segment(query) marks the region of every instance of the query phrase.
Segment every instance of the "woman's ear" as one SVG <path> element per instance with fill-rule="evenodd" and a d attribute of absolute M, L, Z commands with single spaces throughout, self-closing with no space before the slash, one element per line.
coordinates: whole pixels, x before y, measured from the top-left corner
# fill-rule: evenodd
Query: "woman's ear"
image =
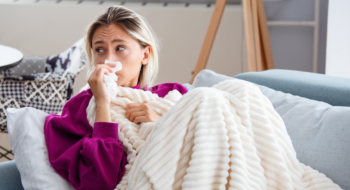
<path fill-rule="evenodd" d="M 143 50 L 143 58 L 141 63 L 144 65 L 148 64 L 149 61 L 151 56 L 151 48 L 150 46 L 146 46 Z"/>

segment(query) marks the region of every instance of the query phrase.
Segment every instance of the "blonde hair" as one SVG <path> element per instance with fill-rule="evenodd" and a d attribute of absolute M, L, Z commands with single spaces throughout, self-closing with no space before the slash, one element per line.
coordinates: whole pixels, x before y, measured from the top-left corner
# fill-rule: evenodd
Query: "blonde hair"
<path fill-rule="evenodd" d="M 139 42 L 141 47 L 144 48 L 150 45 L 151 52 L 151 56 L 148 63 L 146 65 L 142 65 L 139 77 L 140 88 L 143 89 L 147 86 L 147 87 L 151 87 L 157 76 L 159 65 L 159 61 L 158 54 L 159 48 L 158 41 L 152 29 L 147 22 L 145 18 L 131 10 L 126 8 L 122 6 L 117 6 L 115 7 L 110 7 L 93 22 L 89 25 L 85 39 L 85 46 L 90 68 L 89 67 L 88 78 L 94 68 L 94 64 L 92 58 L 92 38 L 95 32 L 99 27 L 104 26 L 108 26 L 111 24 L 116 24 L 121 27 L 125 29 L 126 32 Z"/>

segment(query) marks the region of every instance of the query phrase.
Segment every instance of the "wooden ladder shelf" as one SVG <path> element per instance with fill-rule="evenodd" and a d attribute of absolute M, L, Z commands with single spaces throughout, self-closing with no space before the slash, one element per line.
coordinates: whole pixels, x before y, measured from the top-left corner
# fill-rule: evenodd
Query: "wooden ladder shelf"
<path fill-rule="evenodd" d="M 251 71 L 261 71 L 274 68 L 274 64 L 268 29 L 263 0 L 242 0 L 243 11 L 244 13 L 245 41 L 246 39 L 248 70 Z M 207 63 L 215 38 L 226 4 L 227 0 L 217 0 L 215 6 L 209 25 L 202 47 L 200 53 L 195 69 L 192 76 L 191 83 L 192 84 L 197 74 L 202 70 L 206 68 Z"/>

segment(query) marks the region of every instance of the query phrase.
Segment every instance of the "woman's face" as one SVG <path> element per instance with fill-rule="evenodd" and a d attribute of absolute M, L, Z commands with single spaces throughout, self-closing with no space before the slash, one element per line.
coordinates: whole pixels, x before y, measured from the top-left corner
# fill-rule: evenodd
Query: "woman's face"
<path fill-rule="evenodd" d="M 147 64 L 150 58 L 150 47 L 142 48 L 138 41 L 133 38 L 120 26 L 115 24 L 112 24 L 108 26 L 102 26 L 97 29 L 93 35 L 92 40 L 93 59 L 95 64 L 103 64 L 106 59 L 113 62 L 119 61 L 122 65 L 122 70 L 118 71 L 115 73 L 118 77 L 117 85 L 125 87 L 133 87 L 137 85 L 138 79 L 140 72 L 142 64 L 145 65 Z"/>

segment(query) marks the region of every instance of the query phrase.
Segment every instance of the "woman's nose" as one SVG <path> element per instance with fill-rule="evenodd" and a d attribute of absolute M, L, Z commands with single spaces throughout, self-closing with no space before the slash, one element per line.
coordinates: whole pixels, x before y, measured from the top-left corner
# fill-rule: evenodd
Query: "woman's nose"
<path fill-rule="evenodd" d="M 106 57 L 107 60 L 111 62 L 115 62 L 118 61 L 118 57 L 113 53 L 115 52 L 109 52 Z"/>

